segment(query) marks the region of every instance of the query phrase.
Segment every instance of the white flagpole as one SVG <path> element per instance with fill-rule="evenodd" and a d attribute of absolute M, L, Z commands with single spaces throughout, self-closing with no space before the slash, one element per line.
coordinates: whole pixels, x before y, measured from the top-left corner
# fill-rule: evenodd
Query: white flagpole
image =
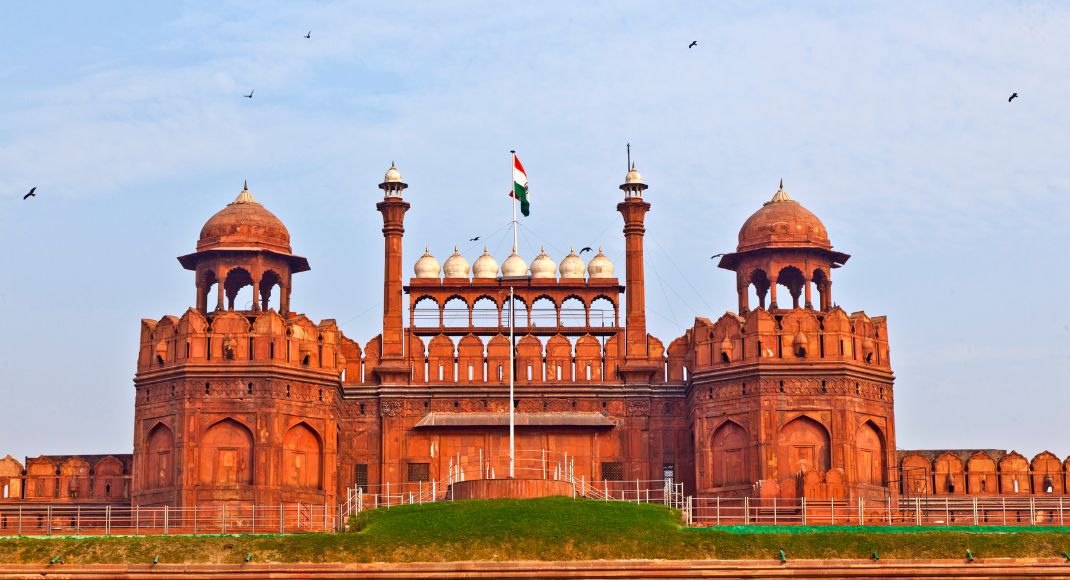
<path fill-rule="evenodd" d="M 514 333 L 515 323 L 515 303 L 513 282 L 510 282 L 510 360 L 509 393 L 509 478 L 513 479 L 515 475 L 515 428 L 514 405 L 514 386 L 516 365 L 515 364 L 515 337 Z M 517 233 L 516 198 L 513 174 L 516 162 L 515 151 L 511 151 L 511 162 L 510 171 L 512 207 L 513 237 L 514 237 L 513 252 L 517 253 Z"/>

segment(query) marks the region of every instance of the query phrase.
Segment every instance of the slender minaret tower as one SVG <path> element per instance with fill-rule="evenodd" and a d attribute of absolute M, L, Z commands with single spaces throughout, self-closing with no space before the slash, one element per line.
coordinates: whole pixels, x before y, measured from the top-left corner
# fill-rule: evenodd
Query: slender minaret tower
<path fill-rule="evenodd" d="M 633 164 L 631 164 L 624 183 L 619 187 L 624 193 L 624 200 L 617 205 L 617 210 L 623 215 L 626 246 L 626 326 L 624 350 L 624 362 L 619 370 L 626 383 L 648 383 L 657 367 L 649 361 L 645 312 L 644 240 L 645 229 L 644 224 L 645 215 L 652 206 L 641 197 L 647 186 Z"/>
<path fill-rule="evenodd" d="M 384 199 L 375 206 L 383 215 L 384 255 L 384 288 L 381 362 L 375 369 L 381 384 L 407 384 L 411 375 L 411 370 L 404 357 L 403 312 L 402 307 L 403 296 L 402 265 L 402 242 L 404 231 L 404 216 L 411 205 L 402 199 L 403 192 L 408 186 L 393 162 L 378 187 L 384 192 Z"/>

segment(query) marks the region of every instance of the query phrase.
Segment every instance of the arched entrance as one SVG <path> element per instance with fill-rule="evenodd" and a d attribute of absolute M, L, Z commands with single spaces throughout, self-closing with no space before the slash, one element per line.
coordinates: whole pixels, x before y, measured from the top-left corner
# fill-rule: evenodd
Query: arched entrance
<path fill-rule="evenodd" d="M 791 421 L 782 427 L 778 439 L 778 479 L 793 476 L 804 471 L 826 472 L 830 466 L 830 440 L 828 432 L 820 423 L 806 416 L 801 416 Z"/>

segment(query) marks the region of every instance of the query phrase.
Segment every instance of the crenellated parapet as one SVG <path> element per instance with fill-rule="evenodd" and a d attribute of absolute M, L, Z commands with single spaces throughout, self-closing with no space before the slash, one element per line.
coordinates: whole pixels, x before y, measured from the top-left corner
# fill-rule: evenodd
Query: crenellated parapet
<path fill-rule="evenodd" d="M 950 450 L 901 450 L 897 452 L 897 483 L 901 494 L 905 496 L 1065 496 L 1070 485 L 1070 457 L 1062 461 L 1050 451 L 1040 452 L 1030 460 L 1018 452 L 998 449 L 954 449 Z"/>
<path fill-rule="evenodd" d="M 140 349 L 137 368 L 139 375 L 149 375 L 186 365 L 263 365 L 338 376 L 345 367 L 344 357 L 341 353 L 344 338 L 333 320 L 324 320 L 317 325 L 302 314 L 292 314 L 286 319 L 273 310 L 254 312 L 223 311 L 206 315 L 190 307 L 181 317 L 165 316 L 158 320 L 142 319 Z"/>
<path fill-rule="evenodd" d="M 837 306 L 826 312 L 800 308 L 791 310 L 772 312 L 759 308 L 741 315 L 726 313 L 714 323 L 704 318 L 697 318 L 693 327 L 670 345 L 670 374 L 677 373 L 676 365 L 684 365 L 690 374 L 727 369 L 755 363 L 768 364 L 814 362 L 848 363 L 862 371 L 869 369 L 883 373 L 891 373 L 886 317 L 870 317 L 863 312 L 848 314 Z"/>

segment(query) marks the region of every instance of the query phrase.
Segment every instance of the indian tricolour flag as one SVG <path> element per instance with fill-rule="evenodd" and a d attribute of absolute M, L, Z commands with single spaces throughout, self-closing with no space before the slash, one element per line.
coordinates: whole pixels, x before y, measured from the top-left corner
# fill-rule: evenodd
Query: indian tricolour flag
<path fill-rule="evenodd" d="M 513 154 L 513 166 L 512 170 L 513 178 L 513 191 L 509 194 L 520 201 L 521 205 L 521 211 L 524 216 L 529 216 L 530 209 L 530 205 L 528 187 L 528 179 L 525 171 L 521 163 L 515 154 Z"/>

